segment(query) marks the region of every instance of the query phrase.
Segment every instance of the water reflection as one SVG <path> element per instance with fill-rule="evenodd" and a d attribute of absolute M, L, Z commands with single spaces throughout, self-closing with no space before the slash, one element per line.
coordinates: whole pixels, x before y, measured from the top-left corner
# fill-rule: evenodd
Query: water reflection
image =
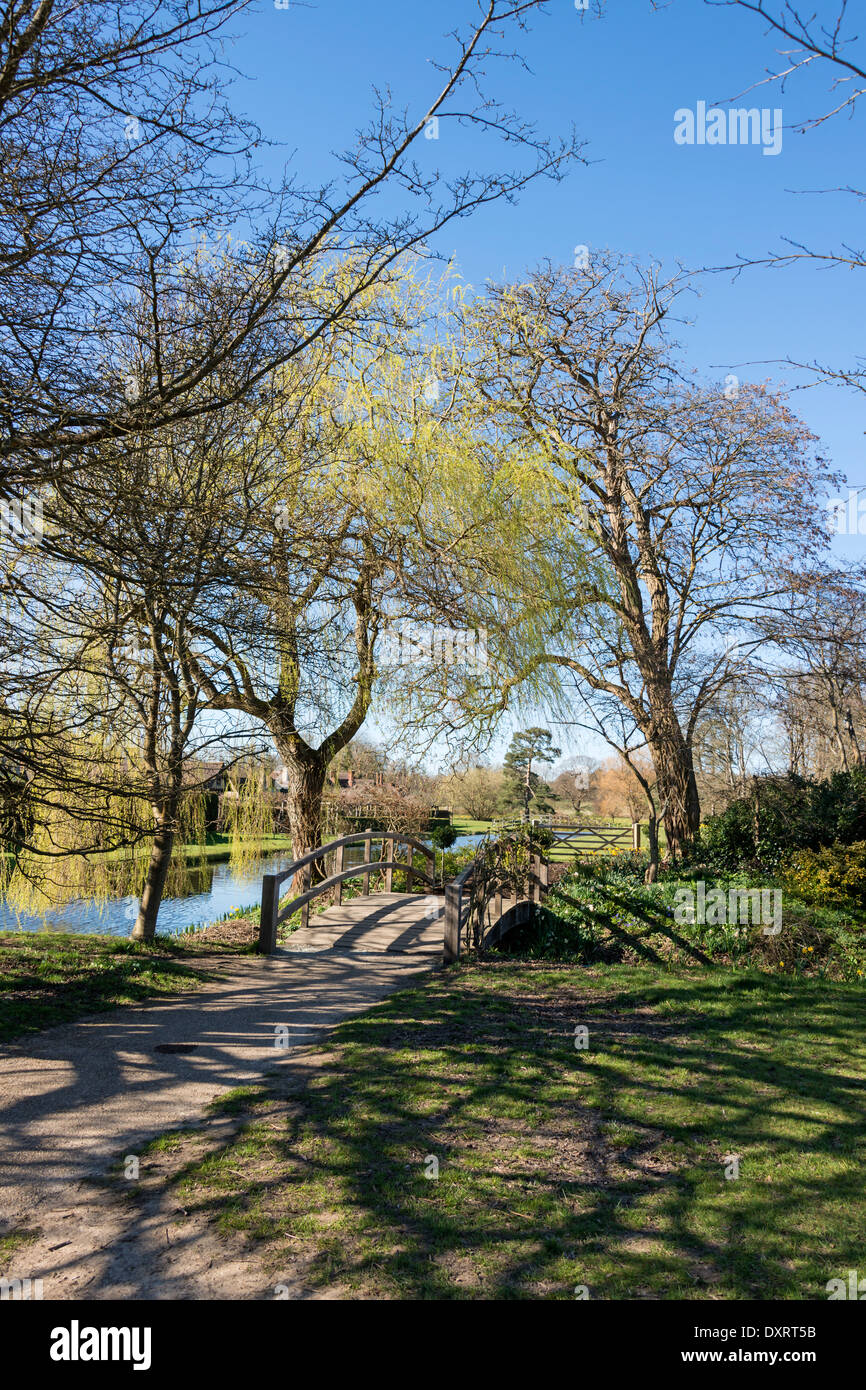
<path fill-rule="evenodd" d="M 291 862 L 291 855 L 283 853 L 263 857 L 238 869 L 229 863 L 176 858 L 172 861 L 158 920 L 158 934 L 174 934 L 187 928 L 206 925 L 222 918 L 233 909 L 258 905 L 263 874 L 283 871 Z M 26 930 L 31 931 L 93 932 L 124 937 L 129 935 L 138 912 L 138 899 L 145 867 L 143 863 L 132 864 L 127 861 L 110 865 L 110 895 L 107 901 L 84 897 L 46 911 L 44 915 L 19 913 L 0 900 L 0 931 Z M 364 862 L 364 844 L 360 842 L 344 849 L 344 868 Z M 482 836 L 461 836 L 453 848 L 476 843 Z M 381 845 L 373 842 L 372 859 L 379 860 Z"/>
<path fill-rule="evenodd" d="M 158 919 L 158 934 L 173 934 L 186 928 L 208 924 L 223 917 L 234 908 L 254 905 L 260 900 L 262 875 L 269 872 L 278 872 L 291 862 L 290 855 L 265 856 L 239 870 L 229 863 L 179 859 L 172 862 Z M 48 910 L 42 915 L 19 913 L 5 903 L 0 903 L 0 930 L 91 932 L 121 936 L 128 936 L 136 919 L 142 871 L 137 865 L 112 865 L 112 895 L 107 901 L 82 898 Z"/>

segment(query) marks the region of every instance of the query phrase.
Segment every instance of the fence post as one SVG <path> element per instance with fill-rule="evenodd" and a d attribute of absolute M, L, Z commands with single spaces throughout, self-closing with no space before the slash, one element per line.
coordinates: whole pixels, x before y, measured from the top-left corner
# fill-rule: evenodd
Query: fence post
<path fill-rule="evenodd" d="M 641 847 L 641 826 L 640 822 L 633 822 L 632 828 L 633 846 L 633 851 L 639 851 Z"/>
<path fill-rule="evenodd" d="M 257 950 L 261 953 L 272 954 L 276 946 L 277 914 L 279 895 L 276 875 L 263 875 L 259 938 Z"/>
<path fill-rule="evenodd" d="M 365 829 L 364 852 L 364 863 L 368 863 L 371 861 L 372 847 L 372 836 L 370 827 Z M 370 876 L 369 870 L 363 874 L 363 892 L 365 895 L 369 894 Z"/>
<path fill-rule="evenodd" d="M 459 961 L 460 947 L 461 888 L 450 883 L 445 890 L 444 937 L 443 961 L 446 965 Z"/>
<path fill-rule="evenodd" d="M 414 848 L 411 844 L 407 844 L 407 860 L 408 870 L 406 878 L 406 891 L 412 892 L 414 885 Z"/>
<path fill-rule="evenodd" d="M 338 846 L 335 852 L 335 857 L 334 872 L 338 875 L 343 872 L 344 860 L 344 846 L 341 842 Z M 335 890 L 335 904 L 340 905 L 342 901 L 343 880 L 337 883 Z"/>

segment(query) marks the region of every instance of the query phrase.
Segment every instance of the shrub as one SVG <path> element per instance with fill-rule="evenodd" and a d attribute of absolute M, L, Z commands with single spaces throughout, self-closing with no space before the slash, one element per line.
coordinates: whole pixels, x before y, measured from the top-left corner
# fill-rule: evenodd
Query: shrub
<path fill-rule="evenodd" d="M 460 874 L 474 859 L 476 851 L 474 846 L 465 846 L 455 850 L 442 851 L 441 870 L 444 882 L 448 882 Z"/>
<path fill-rule="evenodd" d="M 851 845 L 866 840 L 866 767 L 858 767 L 846 772 L 836 772 L 828 779 L 814 786 L 812 801 L 813 817 L 822 835 L 821 844 L 839 843 L 843 845 Z"/>
<path fill-rule="evenodd" d="M 648 887 L 611 869 L 601 871 L 584 863 L 579 865 L 553 889 L 543 908 L 536 908 L 530 921 L 508 933 L 498 949 L 504 954 L 563 961 L 642 963 L 649 953 L 660 964 L 704 969 L 711 963 L 792 975 L 866 982 L 866 915 L 849 897 L 841 908 L 829 903 L 808 904 L 795 889 L 782 888 L 783 930 L 775 936 L 756 921 L 683 922 L 676 916 L 680 889 L 693 887 L 695 880 L 666 876 Z M 744 891 L 779 887 L 764 872 L 708 875 L 707 888 Z"/>
<path fill-rule="evenodd" d="M 846 772 L 838 772 L 821 782 L 811 782 L 798 776 L 762 778 L 757 781 L 759 840 L 755 840 L 755 807 L 753 794 L 731 803 L 721 814 L 709 818 L 703 825 L 695 854 L 708 863 L 724 869 L 759 863 L 766 866 L 779 865 L 792 851 L 815 850 L 838 842 L 847 845 L 866 839 L 866 768 L 859 767 Z"/>
<path fill-rule="evenodd" d="M 429 838 L 432 845 L 443 851 L 451 848 L 458 837 L 458 832 L 450 823 L 438 822 L 433 825 L 430 831 Z"/>
<path fill-rule="evenodd" d="M 649 859 L 648 853 L 644 851 L 636 851 L 622 848 L 612 850 L 607 853 L 596 852 L 580 856 L 576 862 L 575 869 L 594 878 L 599 878 L 626 881 L 643 882 Z"/>
<path fill-rule="evenodd" d="M 822 902 L 844 906 L 857 902 L 866 902 L 866 840 L 850 845 L 837 844 L 814 850 L 802 850 L 794 854 L 782 870 L 783 884 L 801 898 L 810 902 Z"/>
<path fill-rule="evenodd" d="M 539 847 L 543 850 L 549 849 L 555 844 L 556 840 L 554 833 L 550 828 L 542 826 L 534 826 L 532 829 L 531 838 L 534 845 Z"/>

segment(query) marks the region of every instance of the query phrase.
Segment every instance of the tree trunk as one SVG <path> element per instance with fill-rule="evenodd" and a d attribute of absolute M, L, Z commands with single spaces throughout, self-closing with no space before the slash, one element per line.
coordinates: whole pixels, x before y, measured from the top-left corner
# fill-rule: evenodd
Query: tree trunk
<path fill-rule="evenodd" d="M 667 840 L 668 854 L 675 859 L 680 852 L 684 844 L 696 838 L 700 825 L 700 808 L 691 750 L 684 737 L 673 709 L 669 707 L 656 714 L 651 731 L 647 735 L 657 779 L 659 801 L 664 807 L 664 823 Z"/>
<path fill-rule="evenodd" d="M 846 707 L 845 716 L 846 733 L 853 751 L 854 766 L 863 766 L 863 757 L 856 734 L 851 707 Z"/>
<path fill-rule="evenodd" d="M 832 713 L 834 734 L 841 761 L 841 767 L 843 771 L 848 771 L 849 766 L 847 752 L 841 730 L 838 706 L 832 688 L 830 691 L 829 701 Z"/>
<path fill-rule="evenodd" d="M 284 742 L 277 738 L 277 747 L 287 769 L 288 778 L 287 797 L 287 815 L 294 859 L 299 859 L 321 845 L 322 803 L 327 767 L 321 752 L 293 739 Z M 313 864 L 312 882 L 324 876 L 323 865 Z M 303 891 L 300 872 L 293 883 L 293 892 Z"/>
<path fill-rule="evenodd" d="M 172 854 L 175 834 L 175 815 L 169 807 L 155 807 L 156 825 L 146 879 L 139 905 L 139 910 L 131 935 L 133 940 L 152 941 L 155 936 L 158 915 Z"/>

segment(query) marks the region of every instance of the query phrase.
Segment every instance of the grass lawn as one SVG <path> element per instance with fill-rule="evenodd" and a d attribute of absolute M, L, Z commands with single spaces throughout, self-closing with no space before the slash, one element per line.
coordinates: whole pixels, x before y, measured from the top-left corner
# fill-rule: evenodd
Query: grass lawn
<path fill-rule="evenodd" d="M 209 862 L 230 861 L 232 838 L 226 834 L 208 834 L 206 845 L 189 844 L 178 847 L 186 857 L 194 859 L 203 858 Z M 283 850 L 291 851 L 292 843 L 290 837 L 274 835 L 260 840 L 247 841 L 244 848 L 249 852 L 259 853 L 263 856 L 278 853 Z"/>
<path fill-rule="evenodd" d="M 154 1146 L 171 1155 L 174 1194 L 191 1218 L 205 1214 L 220 1232 L 244 1232 L 274 1277 L 356 1298 L 576 1298 L 585 1287 L 594 1299 L 826 1299 L 826 1280 L 863 1266 L 866 1223 L 862 1171 L 866 1148 L 866 1053 L 862 989 L 839 983 L 727 970 L 663 970 L 647 965 L 556 966 L 499 959 L 452 969 L 340 1026 L 329 1040 L 329 1058 L 302 1095 L 287 1098 L 266 1091 L 236 1092 L 215 1109 L 237 1115 L 237 1133 L 202 1156 L 200 1140 L 174 1133 Z M 575 1047 L 577 1027 L 588 1028 L 588 1047 Z"/>
<path fill-rule="evenodd" d="M 239 948 L 189 937 L 189 946 L 162 937 L 151 943 L 138 943 L 124 938 L 74 933 L 16 933 L 0 935 L 0 1042 L 114 1007 L 170 995 L 193 988 L 210 977 L 208 968 L 221 956 Z"/>

